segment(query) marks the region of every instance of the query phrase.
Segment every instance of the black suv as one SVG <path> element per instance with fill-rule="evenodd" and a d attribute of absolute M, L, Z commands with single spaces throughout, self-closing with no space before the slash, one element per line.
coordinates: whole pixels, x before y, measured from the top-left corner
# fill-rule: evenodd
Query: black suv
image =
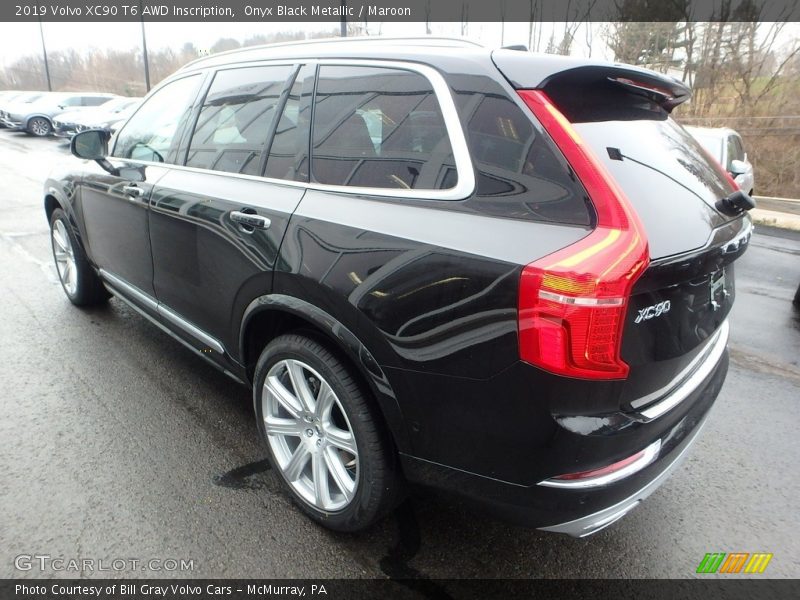
<path fill-rule="evenodd" d="M 745 251 L 750 237 L 749 199 L 668 113 L 691 93 L 677 80 L 644 69 L 505 49 L 493 51 L 463 41 L 370 39 L 289 44 L 240 50 L 196 60 L 160 85 L 114 136 L 102 131 L 81 132 L 72 140 L 72 152 L 85 161 L 78 170 L 51 175 L 44 189 L 56 265 L 67 297 L 79 307 L 100 303 L 113 294 L 225 373 L 253 389 L 255 414 L 273 465 L 302 511 L 332 529 L 350 531 L 365 527 L 396 506 L 406 481 L 444 488 L 542 529 L 584 536 L 608 525 L 632 509 L 665 479 L 695 439 L 727 375 L 728 316 L 734 297 L 733 262 Z"/>

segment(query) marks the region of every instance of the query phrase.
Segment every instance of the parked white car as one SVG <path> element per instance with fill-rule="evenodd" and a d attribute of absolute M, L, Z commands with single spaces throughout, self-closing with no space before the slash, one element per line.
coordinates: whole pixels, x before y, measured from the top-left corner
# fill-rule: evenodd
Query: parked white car
<path fill-rule="evenodd" d="M 754 168 L 747 158 L 741 136 L 734 129 L 726 128 L 685 127 L 698 142 L 731 174 L 741 190 L 752 196 L 754 188 Z"/>

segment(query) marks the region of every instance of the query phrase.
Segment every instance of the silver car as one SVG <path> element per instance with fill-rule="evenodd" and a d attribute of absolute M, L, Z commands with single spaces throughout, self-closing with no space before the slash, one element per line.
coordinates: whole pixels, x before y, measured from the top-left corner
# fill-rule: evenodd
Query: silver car
<path fill-rule="evenodd" d="M 118 96 L 113 94 L 97 93 L 46 93 L 33 102 L 23 103 L 12 103 L 0 116 L 4 125 L 12 130 L 24 131 L 32 135 L 42 137 L 50 135 L 53 130 L 53 116 L 71 108 L 99 106 Z"/>
<path fill-rule="evenodd" d="M 745 152 L 741 136 L 734 129 L 726 128 L 685 127 L 691 134 L 733 177 L 740 189 L 752 196 L 754 188 L 754 171 L 753 166 L 749 161 Z"/>
<path fill-rule="evenodd" d="M 133 113 L 141 102 L 142 98 L 118 97 L 96 108 L 73 109 L 57 115 L 53 120 L 54 134 L 58 137 L 70 139 L 78 132 L 88 129 L 107 129 L 113 132 L 122 123 Z"/>

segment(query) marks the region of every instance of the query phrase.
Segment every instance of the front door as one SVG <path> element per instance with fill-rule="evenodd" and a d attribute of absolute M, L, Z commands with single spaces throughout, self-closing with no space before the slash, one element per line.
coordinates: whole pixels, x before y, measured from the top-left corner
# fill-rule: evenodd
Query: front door
<path fill-rule="evenodd" d="M 86 229 L 85 240 L 89 255 L 106 279 L 112 278 L 112 283 L 122 282 L 150 296 L 154 296 L 152 256 L 148 216 L 150 199 L 154 184 L 167 173 L 169 163 L 174 161 L 178 139 L 192 108 L 202 77 L 195 75 L 176 80 L 164 86 L 152 94 L 120 131 L 109 161 L 116 170 L 115 174 L 109 173 L 97 166 L 88 168 L 81 187 L 81 208 Z"/>

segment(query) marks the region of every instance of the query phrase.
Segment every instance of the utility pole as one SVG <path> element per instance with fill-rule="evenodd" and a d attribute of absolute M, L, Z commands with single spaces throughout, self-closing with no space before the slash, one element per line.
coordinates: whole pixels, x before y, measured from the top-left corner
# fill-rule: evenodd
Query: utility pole
<path fill-rule="evenodd" d="M 148 52 L 147 47 L 144 23 L 144 16 L 142 12 L 142 3 L 140 0 L 141 29 L 142 37 L 143 56 L 145 79 L 146 87 L 146 91 L 149 92 L 151 88 L 149 66 Z"/>
<path fill-rule="evenodd" d="M 44 62 L 48 91 L 52 91 L 51 76 L 50 78 L 49 64 L 46 49 L 44 36 L 43 31 L 43 27 L 41 17 L 39 17 L 39 23 L 40 35 L 42 47 Z"/>
<path fill-rule="evenodd" d="M 340 34 L 341 37 L 347 37 L 347 19 L 346 15 L 347 7 L 346 0 L 341 0 Z"/>

